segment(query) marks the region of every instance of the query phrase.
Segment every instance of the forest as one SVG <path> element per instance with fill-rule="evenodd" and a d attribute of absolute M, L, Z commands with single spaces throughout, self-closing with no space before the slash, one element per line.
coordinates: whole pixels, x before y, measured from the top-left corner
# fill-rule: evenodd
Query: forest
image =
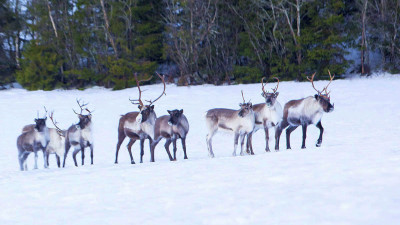
<path fill-rule="evenodd" d="M 318 79 L 328 79 L 328 69 L 337 77 L 346 73 L 370 74 L 373 70 L 400 73 L 400 0 L 210 0 L 28 0 L 0 0 L 0 88 L 16 81 L 28 90 L 51 90 L 56 88 L 81 89 L 97 85 L 116 90 L 135 86 L 135 72 L 141 79 L 149 78 L 157 72 L 166 75 L 167 81 L 179 85 L 255 83 L 260 81 L 262 77 L 277 77 L 281 80 L 305 80 L 306 76 L 316 72 Z M 357 53 L 357 61 L 347 55 L 352 51 Z M 146 83 L 157 82 L 156 75 Z M 378 61 L 374 67 L 371 61 Z"/>

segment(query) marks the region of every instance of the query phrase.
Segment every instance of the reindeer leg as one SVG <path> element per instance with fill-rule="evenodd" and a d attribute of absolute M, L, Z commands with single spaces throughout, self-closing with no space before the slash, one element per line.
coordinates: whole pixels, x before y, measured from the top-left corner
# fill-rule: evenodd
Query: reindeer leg
<path fill-rule="evenodd" d="M 265 134 L 266 146 L 265 150 L 266 152 L 270 152 L 269 145 L 269 130 L 267 126 L 264 127 Z"/>
<path fill-rule="evenodd" d="M 234 156 L 236 156 L 237 144 L 238 146 L 239 133 L 235 133 L 234 140 L 234 150 L 232 154 Z"/>
<path fill-rule="evenodd" d="M 306 138 L 307 126 L 308 125 L 304 124 L 302 126 L 302 131 L 303 135 L 302 140 L 302 147 L 300 148 L 304 149 L 306 148 L 305 144 Z"/>
<path fill-rule="evenodd" d="M 45 149 L 42 150 L 43 154 L 44 164 L 44 168 L 48 168 L 49 164 L 49 158 L 48 160 L 49 154 Z"/>
<path fill-rule="evenodd" d="M 177 139 L 175 137 L 173 140 L 173 151 L 174 157 L 173 155 L 173 160 L 176 161 L 176 156 L 177 148 L 176 143 Z"/>
<path fill-rule="evenodd" d="M 60 159 L 60 155 L 59 157 L 56 153 L 55 157 L 56 155 L 56 159 L 58 168 L 60 168 L 60 163 L 61 165 Z"/>
<path fill-rule="evenodd" d="M 93 148 L 94 148 L 92 143 L 91 142 L 89 148 L 90 146 L 90 150 L 91 154 L 90 153 L 91 159 L 91 165 L 93 165 Z"/>
<path fill-rule="evenodd" d="M 171 161 L 173 161 L 173 159 L 169 150 L 169 147 L 171 143 L 172 142 L 170 138 L 169 137 L 166 141 L 165 146 L 164 144 L 167 153 L 170 160 Z"/>
<path fill-rule="evenodd" d="M 253 149 L 252 146 L 252 136 L 254 132 L 255 131 L 251 132 L 247 135 L 247 136 L 246 152 L 249 154 L 254 155 Z"/>
<path fill-rule="evenodd" d="M 149 145 L 150 151 L 151 153 L 151 149 L 153 144 L 153 139 L 149 137 L 148 136 L 149 141 Z M 141 152 L 141 162 L 139 163 L 143 163 L 143 160 L 144 152 Z"/>
<path fill-rule="evenodd" d="M 150 162 L 154 162 L 154 152 L 155 148 L 161 139 L 161 137 L 156 138 L 153 142 L 152 140 L 150 143 L 150 148 L 151 158 Z"/>
<path fill-rule="evenodd" d="M 82 167 L 84 165 L 85 151 L 84 153 L 85 147 L 82 143 L 80 146 L 81 150 L 81 155 L 82 163 Z"/>
<path fill-rule="evenodd" d="M 66 139 L 65 146 L 65 150 L 63 162 L 63 169 L 65 166 L 65 164 L 68 152 L 71 146 L 68 139 Z"/>
<path fill-rule="evenodd" d="M 133 145 L 136 141 L 135 139 L 130 139 L 130 140 L 127 146 L 128 152 L 130 156 L 131 162 L 131 164 L 135 164 L 132 154 L 131 149 Z M 117 164 L 117 161 L 116 162 Z"/>
<path fill-rule="evenodd" d="M 38 169 L 37 161 L 38 157 L 37 150 L 34 150 L 35 164 L 34 169 Z"/>
<path fill-rule="evenodd" d="M 241 150 L 240 155 L 242 156 L 246 155 L 243 153 L 245 152 L 244 149 L 244 143 L 246 135 L 247 134 L 241 134 L 240 136 L 241 146 Z"/>
<path fill-rule="evenodd" d="M 319 121 L 316 125 L 318 129 L 319 127 L 320 133 L 319 137 L 317 141 L 316 147 L 320 147 L 322 143 L 322 141 L 324 129 L 322 125 L 321 121 Z"/>
<path fill-rule="evenodd" d="M 20 170 L 23 171 L 25 170 L 26 172 L 27 168 L 26 160 L 29 155 L 29 153 L 24 153 L 24 152 L 19 155 Z"/>
<path fill-rule="evenodd" d="M 181 137 L 182 146 L 184 153 L 184 159 L 188 159 L 186 152 L 186 139 L 184 136 L 182 139 Z"/>
<path fill-rule="evenodd" d="M 217 129 L 214 130 L 209 132 L 209 133 L 206 137 L 206 141 L 208 149 L 209 155 L 209 157 L 214 158 L 214 154 L 212 148 L 212 139 L 215 134 L 217 131 Z"/>
<path fill-rule="evenodd" d="M 287 149 L 291 149 L 290 142 L 290 136 L 291 132 L 295 130 L 298 126 L 294 126 L 290 125 L 286 130 L 286 139 Z"/>
<path fill-rule="evenodd" d="M 144 149 L 144 145 L 145 139 L 141 139 L 140 142 L 140 151 L 141 161 L 139 162 L 143 163 Z"/>
<path fill-rule="evenodd" d="M 286 119 L 283 119 L 278 125 L 275 131 L 275 150 L 278 151 L 279 151 L 279 143 L 281 134 L 283 129 L 284 129 L 289 125 Z"/>
<path fill-rule="evenodd" d="M 117 150 L 115 152 L 115 162 L 113 163 L 118 164 L 118 154 L 119 150 L 121 147 L 122 142 L 124 142 L 125 138 L 126 137 L 125 132 L 121 131 L 123 132 L 118 132 L 118 137 Z M 131 160 L 132 162 L 132 158 L 131 156 Z"/>
<path fill-rule="evenodd" d="M 73 158 L 76 168 L 78 165 L 76 160 L 76 156 L 79 151 L 81 151 L 81 149 L 75 149 L 73 153 Z"/>
<path fill-rule="evenodd" d="M 50 153 L 46 151 L 46 164 L 48 168 L 49 166 L 49 157 Z"/>

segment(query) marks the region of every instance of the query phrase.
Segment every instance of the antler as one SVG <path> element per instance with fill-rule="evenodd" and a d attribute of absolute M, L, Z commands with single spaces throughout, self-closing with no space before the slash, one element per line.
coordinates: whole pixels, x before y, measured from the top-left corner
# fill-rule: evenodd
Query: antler
<path fill-rule="evenodd" d="M 152 76 L 149 78 L 145 80 L 138 80 L 137 73 L 134 74 L 135 78 L 139 93 L 139 99 L 130 99 L 129 97 L 129 101 L 130 100 L 132 104 L 136 104 L 139 105 L 144 106 L 144 105 L 141 99 L 141 94 L 142 92 L 140 88 L 140 82 L 143 82 L 148 81 L 152 79 Z"/>
<path fill-rule="evenodd" d="M 243 103 L 247 103 L 246 102 L 244 98 L 243 90 L 241 90 L 242 97 L 243 99 Z"/>
<path fill-rule="evenodd" d="M 80 103 L 81 99 L 76 99 L 76 101 L 81 110 L 80 114 L 79 112 L 78 114 L 73 108 L 74 113 L 78 115 L 82 115 L 82 112 L 85 110 L 86 110 L 90 113 L 91 112 L 87 109 L 88 108 L 84 109 L 82 108 L 88 105 L 88 103 L 82 103 L 82 104 Z"/>
<path fill-rule="evenodd" d="M 43 106 L 45 111 L 45 119 L 47 116 L 47 112 L 48 112 L 45 106 Z"/>
<path fill-rule="evenodd" d="M 261 81 L 262 86 L 262 90 L 264 94 L 268 94 L 267 93 L 264 88 L 267 83 L 267 81 L 264 85 L 264 78 L 266 77 L 263 77 Z"/>
<path fill-rule="evenodd" d="M 273 78 L 277 80 L 277 85 L 275 89 L 273 87 L 272 89 L 275 94 L 278 89 L 279 85 L 279 78 L 275 77 Z"/>
<path fill-rule="evenodd" d="M 264 85 L 264 78 L 266 77 L 263 77 L 261 81 L 262 86 L 262 90 L 264 94 L 266 94 L 269 92 L 265 91 L 265 90 L 264 86 L 265 87 L 267 83 L 266 81 Z M 275 77 L 273 78 L 277 80 L 277 85 L 275 88 L 271 88 L 275 94 L 278 89 L 279 85 L 279 78 Z"/>
<path fill-rule="evenodd" d="M 313 82 L 316 72 L 312 75 L 311 80 L 307 75 L 307 79 L 312 83 L 312 87 L 318 92 L 319 95 L 321 92 L 322 91 L 317 90 L 315 87 Z"/>
<path fill-rule="evenodd" d="M 52 111 L 50 115 L 49 116 L 49 117 L 51 120 L 56 129 L 57 134 L 60 136 L 65 137 L 64 133 L 63 133 L 62 129 L 61 129 L 55 124 L 57 124 L 57 120 L 56 122 L 53 117 L 54 111 Z"/>
<path fill-rule="evenodd" d="M 330 72 L 330 70 L 328 70 L 329 76 L 330 76 L 330 80 L 328 84 L 322 91 L 322 92 L 325 91 L 325 95 L 328 96 L 330 92 L 327 92 L 327 89 L 330 84 L 334 78 L 334 74 L 333 77 Z"/>
<path fill-rule="evenodd" d="M 148 103 L 149 101 L 149 105 L 151 105 L 158 100 L 164 95 L 166 95 L 165 91 L 166 89 L 165 77 L 164 75 L 162 76 L 158 73 L 156 71 L 156 73 L 160 78 L 162 81 L 164 88 L 163 86 L 163 91 L 160 96 L 153 101 L 151 99 L 150 101 L 146 100 Z"/>

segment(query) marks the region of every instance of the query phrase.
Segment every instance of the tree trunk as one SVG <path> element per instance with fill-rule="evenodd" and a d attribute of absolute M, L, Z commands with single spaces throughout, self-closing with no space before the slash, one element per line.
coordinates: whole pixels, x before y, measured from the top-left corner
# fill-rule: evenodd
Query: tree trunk
<path fill-rule="evenodd" d="M 100 0 L 100 1 L 102 8 L 103 15 L 105 22 L 105 26 L 107 34 L 107 35 L 109 38 L 111 44 L 114 51 L 115 56 L 117 59 L 118 55 L 118 54 L 115 42 L 114 41 L 109 29 L 110 25 L 109 27 L 109 22 L 106 11 L 104 3 L 104 0 Z"/>

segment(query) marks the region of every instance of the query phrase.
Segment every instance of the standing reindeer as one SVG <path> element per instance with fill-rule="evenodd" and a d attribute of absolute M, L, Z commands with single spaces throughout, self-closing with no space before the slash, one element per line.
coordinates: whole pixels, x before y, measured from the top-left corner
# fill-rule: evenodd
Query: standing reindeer
<path fill-rule="evenodd" d="M 286 130 L 286 139 L 287 149 L 291 149 L 290 142 L 290 136 L 291 132 L 295 130 L 298 126 L 302 126 L 303 137 L 302 142 L 302 149 L 306 148 L 305 144 L 306 138 L 307 126 L 311 124 L 316 124 L 316 127 L 320 129 L 320 134 L 316 144 L 317 148 L 321 146 L 324 128 L 322 126 L 321 120 L 323 112 L 328 113 L 334 111 L 334 106 L 330 102 L 329 92 L 327 92 L 327 88 L 334 78 L 329 71 L 330 80 L 327 86 L 321 91 L 316 89 L 313 82 L 315 74 L 313 74 L 311 80 L 308 76 L 307 79 L 311 82 L 312 86 L 318 93 L 314 96 L 309 96 L 309 97 L 297 100 L 291 100 L 285 104 L 284 109 L 283 119 L 278 126 L 276 130 L 275 137 L 276 141 L 275 148 L 276 151 L 279 151 L 279 143 L 280 137 L 282 130 L 288 127 Z"/>
<path fill-rule="evenodd" d="M 166 86 L 164 76 L 157 74 L 161 79 L 164 86 L 163 91 L 160 96 L 153 101 L 150 100 L 148 105 L 144 104 L 141 99 L 141 95 L 140 82 L 143 82 L 147 80 L 138 80 L 137 74 L 135 74 L 135 77 L 139 93 L 139 98 L 136 100 L 130 100 L 132 104 L 138 105 L 139 112 L 130 112 L 122 116 L 119 121 L 118 132 L 118 142 L 116 148 L 116 153 L 115 164 L 119 163 L 118 162 L 118 155 L 120 147 L 125 138 L 128 136 L 130 140 L 127 146 L 131 161 L 131 164 L 135 164 L 131 151 L 132 146 L 139 138 L 140 142 L 140 155 L 141 153 L 140 163 L 144 162 L 143 161 L 144 149 L 144 143 L 145 139 L 149 139 L 150 150 L 154 137 L 154 127 L 157 117 L 154 111 L 154 103 L 162 97 L 165 93 Z"/>
<path fill-rule="evenodd" d="M 154 134 L 155 132 L 154 140 L 151 146 L 151 162 L 154 162 L 154 151 L 156 146 L 162 138 L 166 138 L 166 142 L 164 146 L 171 161 L 176 160 L 176 150 L 177 152 L 176 144 L 176 140 L 180 138 L 182 143 L 182 147 L 184 152 L 184 159 L 188 159 L 186 152 L 186 142 L 185 144 L 187 134 L 189 130 L 189 124 L 187 119 L 183 113 L 183 109 L 179 110 L 175 109 L 176 110 L 167 110 L 170 115 L 165 115 L 158 118 L 155 123 Z M 174 155 L 172 159 L 169 149 L 171 142 L 173 143 L 173 151 Z"/>
<path fill-rule="evenodd" d="M 282 108 L 280 103 L 276 100 L 279 94 L 277 91 L 279 86 L 279 79 L 275 77 L 277 81 L 277 86 L 274 88 L 272 88 L 272 93 L 265 91 L 265 87 L 266 83 L 264 85 L 264 77 L 261 81 L 262 87 L 262 97 L 264 97 L 266 103 L 262 103 L 253 105 L 253 109 L 255 116 L 255 126 L 254 131 L 249 133 L 247 141 L 247 153 L 254 155 L 252 144 L 252 135 L 258 130 L 263 128 L 265 132 L 266 148 L 264 149 L 268 152 L 270 151 L 269 146 L 269 128 L 274 127 L 282 120 L 283 113 Z"/>
<path fill-rule="evenodd" d="M 60 158 L 64 155 L 65 151 L 65 141 L 66 131 L 61 129 L 57 126 L 57 122 L 54 119 L 54 112 L 51 112 L 50 116 L 49 117 L 55 127 L 56 128 L 49 128 L 49 143 L 46 149 L 47 159 L 47 164 L 49 167 L 49 154 L 55 154 L 57 162 L 57 165 L 60 169 Z"/>
<path fill-rule="evenodd" d="M 206 122 L 209 132 L 207 135 L 206 140 L 209 153 L 209 156 L 213 158 L 214 154 L 212 148 L 212 138 L 217 132 L 219 128 L 229 131 L 232 131 L 234 134 L 234 147 L 233 156 L 236 156 L 236 152 L 239 138 L 240 136 L 241 144 L 241 155 L 244 155 L 243 148 L 244 150 L 244 142 L 245 136 L 254 130 L 255 122 L 255 116 L 253 110 L 252 103 L 246 103 L 242 92 L 243 103 L 239 104 L 240 108 L 239 110 L 228 109 L 220 108 L 211 109 L 207 111 L 206 116 Z"/>
<path fill-rule="evenodd" d="M 44 168 L 47 168 L 47 162 L 45 150 L 48 144 L 49 136 L 49 132 L 46 123 L 47 117 L 43 118 L 38 118 L 34 120 L 36 124 L 28 125 L 23 128 L 23 132 L 17 139 L 18 157 L 21 171 L 27 170 L 27 165 L 26 160 L 30 153 L 34 151 L 35 157 L 35 165 L 34 169 L 38 169 L 37 162 L 38 157 L 37 152 L 41 150 L 43 151 L 44 164 Z"/>
<path fill-rule="evenodd" d="M 77 98 L 77 103 L 81 110 L 80 114 L 73 110 L 75 114 L 77 114 L 79 119 L 79 123 L 75 125 L 71 125 L 66 132 L 65 143 L 65 150 L 63 163 L 63 167 L 65 167 L 65 163 L 68 152 L 72 145 L 74 147 L 73 158 L 76 167 L 78 165 L 76 160 L 76 156 L 79 151 L 81 151 L 82 165 L 84 165 L 84 160 L 85 156 L 84 149 L 89 146 L 91 155 L 91 164 L 93 164 L 93 147 L 92 128 L 92 124 L 91 120 L 92 116 L 90 109 L 82 108 L 88 105 L 88 103 L 81 103 Z M 90 114 L 86 115 L 83 115 L 84 110 Z"/>

